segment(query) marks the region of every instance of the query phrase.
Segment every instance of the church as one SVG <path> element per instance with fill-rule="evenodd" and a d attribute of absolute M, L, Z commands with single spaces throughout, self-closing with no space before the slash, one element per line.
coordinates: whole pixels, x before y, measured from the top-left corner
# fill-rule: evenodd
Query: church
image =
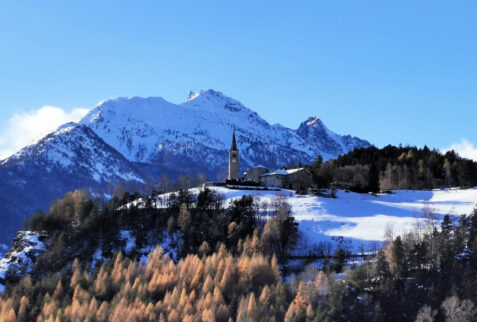
<path fill-rule="evenodd" d="M 237 147 L 235 134 L 235 130 L 234 129 L 232 140 L 232 144 L 229 152 L 228 169 L 228 174 L 227 179 L 230 180 L 238 180 L 239 178 L 239 152 Z"/>
<path fill-rule="evenodd" d="M 308 188 L 312 186 L 312 176 L 308 169 L 304 168 L 299 168 L 289 169 L 283 168 L 273 171 L 261 165 L 256 165 L 243 174 L 243 178 L 239 174 L 240 165 L 239 162 L 239 151 L 237 147 L 236 137 L 234 129 L 232 137 L 232 142 L 228 157 L 228 173 L 227 180 L 243 181 L 243 185 L 247 185 L 247 182 L 257 183 L 264 187 L 284 188 L 287 189 L 300 190 Z"/>

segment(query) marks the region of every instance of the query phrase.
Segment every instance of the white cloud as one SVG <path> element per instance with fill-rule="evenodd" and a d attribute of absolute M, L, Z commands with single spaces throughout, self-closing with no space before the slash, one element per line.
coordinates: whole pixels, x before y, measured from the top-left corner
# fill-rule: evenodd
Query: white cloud
<path fill-rule="evenodd" d="M 453 150 L 459 154 L 462 157 L 470 159 L 477 161 L 477 148 L 473 143 L 466 139 L 462 139 L 461 142 L 457 143 L 453 143 L 450 147 L 446 149 L 442 149 L 443 153 L 448 151 Z"/>
<path fill-rule="evenodd" d="M 52 106 L 44 106 L 36 110 L 14 114 L 8 121 L 6 128 L 0 132 L 0 160 L 8 157 L 33 141 L 41 138 L 47 134 L 55 130 L 61 125 L 68 122 L 77 122 L 87 113 L 88 109 L 82 108 L 77 108 L 67 111 L 61 108 Z"/>

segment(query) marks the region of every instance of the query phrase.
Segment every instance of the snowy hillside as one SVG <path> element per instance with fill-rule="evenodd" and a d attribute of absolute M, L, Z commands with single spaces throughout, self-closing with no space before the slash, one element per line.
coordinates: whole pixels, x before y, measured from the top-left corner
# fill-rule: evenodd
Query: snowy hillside
<path fill-rule="evenodd" d="M 370 146 L 369 142 L 354 137 L 337 135 L 326 128 L 317 117 L 311 118 L 301 124 L 297 131 L 278 125 L 271 125 L 254 112 L 235 100 L 213 90 L 190 94 L 187 101 L 177 106 L 159 97 L 143 98 L 119 98 L 103 102 L 85 116 L 80 123 L 91 127 L 103 140 L 116 149 L 132 162 L 168 164 L 172 167 L 195 163 L 198 168 L 207 168 L 209 173 L 226 169 L 227 153 L 230 147 L 232 131 L 236 130 L 238 146 L 240 151 L 242 171 L 257 163 L 274 168 L 292 163 L 311 162 L 319 153 L 327 160 L 356 148 Z"/>
<path fill-rule="evenodd" d="M 334 244 L 342 238 L 351 241 L 354 250 L 363 245 L 368 250 L 375 245 L 374 241 L 383 241 L 387 225 L 392 227 L 396 235 L 408 232 L 414 228 L 417 222 L 422 220 L 415 217 L 422 217 L 424 207 L 430 209 L 441 219 L 443 215 L 469 215 L 477 204 L 477 188 L 471 189 L 450 189 L 430 191 L 411 191 L 407 190 L 397 191 L 392 194 L 382 194 L 375 196 L 367 194 L 349 193 L 338 191 L 336 199 L 299 195 L 290 190 L 274 191 L 233 190 L 222 187 L 210 187 L 225 197 L 227 203 L 244 195 L 253 195 L 262 203 L 271 204 L 274 198 L 283 197 L 292 207 L 292 212 L 299 224 L 299 228 L 306 240 L 308 247 L 323 241 L 328 241 Z M 195 187 L 190 191 L 197 195 L 201 189 Z M 166 198 L 167 194 L 159 197 Z"/>
<path fill-rule="evenodd" d="M 329 198 L 301 195 L 289 190 L 239 190 L 222 187 L 210 187 L 219 195 L 223 196 L 224 207 L 228 207 L 232 201 L 246 195 L 252 195 L 257 202 L 262 216 L 272 215 L 272 205 L 278 197 L 290 204 L 293 215 L 299 224 L 300 240 L 293 254 L 298 255 L 306 255 L 316 246 L 328 249 L 332 252 L 340 246 L 356 253 L 361 251 L 370 252 L 376 250 L 385 238 L 385 230 L 391 226 L 395 236 L 408 232 L 416 228 L 418 222 L 424 223 L 423 214 L 424 209 L 432 210 L 438 221 L 446 214 L 457 216 L 462 215 L 470 215 L 477 203 L 477 188 L 469 189 L 449 189 L 426 191 L 415 191 L 403 190 L 388 194 L 372 195 L 338 191 L 337 198 Z M 31 270 L 32 264 L 45 247 L 44 240 L 48 236 L 34 232 L 20 231 L 8 253 L 0 261 L 0 294 L 8 269 L 22 274 Z M 159 233 L 154 232 L 154 243 L 141 244 L 141 260 L 146 261 L 145 255 L 158 244 L 175 258 L 177 257 L 175 241 L 179 235 L 172 237 L 167 231 Z M 120 230 L 119 250 L 129 253 L 136 244 L 136 238 L 130 230 Z M 156 196 L 156 202 L 150 203 L 151 207 L 162 207 L 166 205 L 171 193 Z M 92 268 L 98 260 L 103 260 L 102 249 L 98 247 L 92 257 Z M 140 208 L 145 207 L 145 200 L 139 199 L 125 206 L 134 204 Z M 201 188 L 188 189 L 194 195 L 198 195 Z"/>

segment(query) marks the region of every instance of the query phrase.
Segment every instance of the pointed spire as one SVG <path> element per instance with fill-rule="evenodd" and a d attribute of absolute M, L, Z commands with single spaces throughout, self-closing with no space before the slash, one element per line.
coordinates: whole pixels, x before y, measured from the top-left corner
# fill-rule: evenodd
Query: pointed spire
<path fill-rule="evenodd" d="M 237 151 L 238 149 L 237 150 L 236 139 L 235 134 L 235 130 L 234 128 L 233 134 L 232 145 L 230 150 L 233 151 Z"/>

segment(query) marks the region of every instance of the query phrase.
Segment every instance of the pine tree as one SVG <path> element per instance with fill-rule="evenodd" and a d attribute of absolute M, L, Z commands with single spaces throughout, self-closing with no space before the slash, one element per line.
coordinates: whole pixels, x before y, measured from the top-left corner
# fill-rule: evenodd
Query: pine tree
<path fill-rule="evenodd" d="M 474 245 L 477 239 L 477 207 L 475 208 L 474 209 L 472 215 L 471 213 L 470 222 L 471 222 L 470 227 L 469 236 L 467 246 L 470 249 L 474 249 Z M 477 252 L 477 249 L 475 249 L 476 250 Z"/>
<path fill-rule="evenodd" d="M 387 281 L 391 276 L 389 268 L 389 266 L 384 253 L 381 249 L 378 253 L 374 269 L 374 273 L 378 280 L 380 285 L 383 286 L 385 285 Z"/>
<path fill-rule="evenodd" d="M 379 192 L 379 184 L 380 186 L 379 179 L 379 172 L 378 170 L 375 162 L 372 162 L 370 168 L 369 167 L 368 184 L 368 188 L 369 192 L 371 192 L 375 193 Z"/>

